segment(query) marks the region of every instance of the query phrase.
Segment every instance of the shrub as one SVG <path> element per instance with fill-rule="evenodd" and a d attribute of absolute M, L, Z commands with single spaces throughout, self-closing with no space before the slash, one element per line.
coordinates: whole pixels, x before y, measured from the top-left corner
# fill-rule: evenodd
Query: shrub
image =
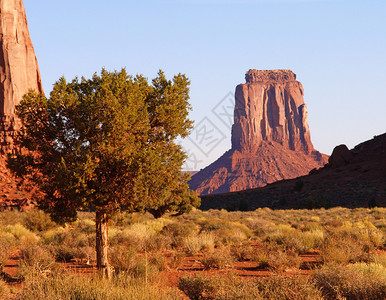
<path fill-rule="evenodd" d="M 255 280 L 261 299 L 284 300 L 296 300 L 303 299 L 322 300 L 323 298 L 319 289 L 307 278 L 302 278 L 291 276 L 274 276 L 267 279 L 259 280 Z"/>
<path fill-rule="evenodd" d="M 57 224 L 51 220 L 50 216 L 41 210 L 35 209 L 31 209 L 33 210 L 26 211 L 24 214 L 24 223 L 25 227 L 34 232 L 37 232 L 46 231 L 53 228 L 57 226 Z"/>
<path fill-rule="evenodd" d="M 180 278 L 178 286 L 190 299 L 219 299 L 217 300 L 230 299 L 257 300 L 267 299 L 276 300 L 295 300 L 304 299 L 323 300 L 321 293 L 315 285 L 306 278 L 302 278 L 283 276 L 275 276 L 264 279 L 255 279 L 253 280 L 243 279 L 231 274 L 227 276 L 207 277 L 203 275 L 185 276 Z"/>
<path fill-rule="evenodd" d="M 80 258 L 93 259 L 95 255 L 93 250 L 94 248 L 94 236 L 88 235 L 80 230 L 68 229 L 59 229 L 54 231 L 50 231 L 43 235 L 44 243 L 50 245 L 55 256 L 57 261 L 63 261 L 67 262 L 74 258 Z"/>
<path fill-rule="evenodd" d="M 11 253 L 15 246 L 15 238 L 10 234 L 4 234 L 0 235 L 0 275 L 3 271 L 3 268 L 7 262 Z"/>
<path fill-rule="evenodd" d="M 212 253 L 205 254 L 203 257 L 200 261 L 203 265 L 205 269 L 211 269 L 213 268 L 222 269 L 226 268 L 231 267 L 233 263 L 233 259 L 228 249 L 224 247 L 221 248 Z"/>
<path fill-rule="evenodd" d="M 6 296 L 7 296 L 9 292 L 9 290 L 7 286 L 6 282 L 5 282 L 2 280 L 0 280 L 0 299 L 6 299 L 5 295 Z"/>
<path fill-rule="evenodd" d="M 200 233 L 202 234 L 187 237 L 184 241 L 187 253 L 191 254 L 195 254 L 200 251 L 203 250 L 210 251 L 208 252 L 213 251 L 215 243 L 213 234 L 209 233 Z"/>
<path fill-rule="evenodd" d="M 161 232 L 163 235 L 170 238 L 172 247 L 176 248 L 185 246 L 184 245 L 184 240 L 193 235 L 197 233 L 197 226 L 194 224 L 189 222 L 187 223 L 171 223 L 165 226 L 164 227 Z"/>
<path fill-rule="evenodd" d="M 184 260 L 185 256 L 185 253 L 180 251 L 172 251 L 170 257 L 170 258 L 168 261 L 168 266 L 172 269 L 178 269 L 181 265 Z"/>
<path fill-rule="evenodd" d="M 334 235 L 327 238 L 321 249 L 321 255 L 322 259 L 325 263 L 329 263 L 333 262 L 335 263 L 344 265 L 350 262 L 355 262 L 359 261 L 364 253 L 362 246 L 358 241 L 350 237 L 338 235 Z"/>
<path fill-rule="evenodd" d="M 238 261 L 246 261 L 250 260 L 254 251 L 254 250 L 250 244 L 251 243 L 238 243 L 240 244 L 235 244 L 231 246 L 231 255 Z"/>
<path fill-rule="evenodd" d="M 29 230 L 22 225 L 18 223 L 14 225 L 8 225 L 3 228 L 3 231 L 11 234 L 22 244 L 31 244 L 36 243 L 39 239 L 39 237 L 34 233 Z"/>
<path fill-rule="evenodd" d="M 382 252 L 384 253 L 378 253 L 373 255 L 372 257 L 372 261 L 376 264 L 381 265 L 386 268 L 386 253 Z"/>
<path fill-rule="evenodd" d="M 253 256 L 252 260 L 257 262 L 259 268 L 267 268 L 277 272 L 282 272 L 288 269 L 293 268 L 299 268 L 302 262 L 301 258 L 293 251 L 286 251 L 277 247 L 268 247 L 262 248 L 257 250 Z"/>
<path fill-rule="evenodd" d="M 386 298 L 386 280 L 384 270 L 382 274 L 374 272 L 370 272 L 371 266 L 363 267 L 363 265 L 346 266 L 332 265 L 328 265 L 313 274 L 313 279 L 316 285 L 321 289 L 323 296 L 329 299 L 349 299 L 380 300 Z"/>
<path fill-rule="evenodd" d="M 28 276 L 31 273 L 35 273 L 35 272 L 43 274 L 49 273 L 53 270 L 57 268 L 55 261 L 54 255 L 47 249 L 41 247 L 37 245 L 31 245 L 20 250 L 20 259 L 21 263 L 20 274 L 24 277 Z"/>
<path fill-rule="evenodd" d="M 40 276 L 36 276 L 27 281 L 22 290 L 18 295 L 19 299 L 27 300 L 46 299 L 64 300 L 73 299 L 84 299 L 103 300 L 107 299 L 122 300 L 138 300 L 142 299 L 167 300 L 175 300 L 180 299 L 179 291 L 168 288 L 161 288 L 155 283 L 150 283 L 142 279 L 136 279 L 125 276 L 116 276 L 110 281 L 103 280 L 98 277 L 91 277 L 60 274 L 48 277 Z"/>
<path fill-rule="evenodd" d="M 115 269 L 117 272 L 130 270 L 133 268 L 134 262 L 136 256 L 136 252 L 134 248 L 133 247 L 119 246 L 115 246 L 110 248 L 110 260 L 111 264 Z"/>
<path fill-rule="evenodd" d="M 180 277 L 178 284 L 178 288 L 181 290 L 192 300 L 211 299 L 215 299 L 216 287 L 214 281 L 207 277 L 203 275 L 196 274 L 193 276 L 186 276 Z"/>

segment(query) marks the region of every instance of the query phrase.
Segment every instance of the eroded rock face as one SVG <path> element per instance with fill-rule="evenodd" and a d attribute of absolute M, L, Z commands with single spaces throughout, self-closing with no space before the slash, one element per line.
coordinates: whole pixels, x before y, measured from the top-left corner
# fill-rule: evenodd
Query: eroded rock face
<path fill-rule="evenodd" d="M 1 0 L 0 3 L 0 97 L 0 149 L 1 153 L 7 153 L 12 147 L 12 138 L 18 125 L 15 119 L 15 106 L 19 103 L 23 96 L 30 89 L 34 89 L 39 92 L 43 92 L 40 74 L 37 61 L 31 39 L 29 33 L 24 5 L 22 0 Z"/>
<path fill-rule="evenodd" d="M 246 74 L 246 83 L 236 86 L 235 99 L 234 122 L 232 129 L 232 148 L 212 164 L 193 176 L 189 186 L 202 195 L 206 194 L 230 192 L 260 187 L 277 180 L 292 178 L 307 174 L 310 170 L 323 166 L 327 161 L 327 156 L 315 150 L 312 144 L 308 125 L 306 105 L 303 98 L 303 88 L 300 82 L 296 80 L 296 75 L 290 70 L 249 70 Z"/>
<path fill-rule="evenodd" d="M 246 84 L 241 84 L 237 86 L 235 95 L 236 103 L 234 115 L 234 124 L 232 128 L 232 149 L 236 149 L 242 152 L 255 153 L 263 141 L 274 141 L 292 150 L 301 151 L 308 154 L 314 150 L 311 141 L 307 118 L 307 112 L 303 97 L 303 88 L 300 82 L 296 81 L 296 76 L 291 70 L 275 70 L 269 71 L 249 70 L 246 75 Z"/>

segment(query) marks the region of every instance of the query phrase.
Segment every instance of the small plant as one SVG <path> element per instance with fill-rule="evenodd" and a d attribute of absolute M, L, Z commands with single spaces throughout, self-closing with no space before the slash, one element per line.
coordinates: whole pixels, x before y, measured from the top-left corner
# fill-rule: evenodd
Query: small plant
<path fill-rule="evenodd" d="M 212 253 L 206 254 L 200 261 L 203 265 L 205 269 L 210 269 L 214 268 L 219 269 L 224 269 L 232 266 L 233 262 L 233 258 L 230 254 L 230 251 L 226 248 L 224 247 Z"/>
<path fill-rule="evenodd" d="M 0 299 L 6 299 L 5 297 L 9 292 L 9 290 L 7 286 L 6 282 L 5 282 L 2 280 L 0 280 Z"/>
<path fill-rule="evenodd" d="M 201 234 L 188 237 L 184 241 L 187 253 L 192 255 L 197 253 L 202 250 L 209 251 L 213 251 L 215 243 L 214 237 L 213 234 L 209 233 L 201 233 Z"/>
<path fill-rule="evenodd" d="M 231 246 L 231 255 L 238 261 L 247 261 L 251 259 L 252 254 L 254 250 L 250 244 L 251 243 L 238 243 L 240 244 L 235 244 Z"/>
<path fill-rule="evenodd" d="M 317 287 L 321 289 L 323 296 L 329 299 L 355 299 L 382 300 L 386 298 L 386 277 L 384 268 L 379 272 L 374 270 L 380 270 L 380 268 L 371 265 L 357 264 L 350 266 L 346 266 L 332 265 L 330 264 L 321 269 L 316 271 L 313 275 L 313 279 Z"/>
<path fill-rule="evenodd" d="M 116 271 L 116 272 L 127 271 L 132 269 L 133 268 L 136 256 L 136 252 L 134 248 L 133 247 L 119 246 L 115 246 L 110 249 L 110 260 L 112 265 Z"/>
<path fill-rule="evenodd" d="M 202 275 L 197 275 L 192 276 L 185 276 L 180 278 L 178 284 L 178 288 L 184 292 L 191 300 L 215 299 L 216 290 L 216 286 L 214 282 L 209 278 Z"/>
<path fill-rule="evenodd" d="M 21 249 L 20 254 L 20 259 L 21 263 L 20 274 L 23 278 L 31 274 L 29 273 L 50 274 L 53 270 L 57 268 L 57 264 L 55 262 L 55 258 L 53 254 L 47 249 L 37 245 L 32 245 Z"/>
<path fill-rule="evenodd" d="M 42 210 L 34 209 L 33 209 L 26 212 L 25 213 L 24 223 L 25 227 L 34 232 L 39 232 L 46 231 L 53 228 L 57 226 L 57 224 L 52 221 L 49 215 L 44 212 Z"/>
<path fill-rule="evenodd" d="M 3 268 L 7 262 L 11 253 L 11 252 L 14 248 L 15 244 L 15 238 L 10 234 L 2 234 L 4 235 L 0 235 L 0 275 L 3 271 Z"/>
<path fill-rule="evenodd" d="M 363 250 L 361 244 L 357 240 L 347 236 L 336 235 L 334 236 L 329 236 L 326 240 L 321 249 L 321 256 L 324 262 L 327 263 L 333 262 L 335 263 L 344 265 L 350 262 L 358 262 L 365 253 Z"/>
<path fill-rule="evenodd" d="M 266 248 L 262 248 L 255 252 L 252 258 L 252 260 L 257 262 L 259 268 L 266 268 L 276 272 L 282 272 L 292 268 L 299 268 L 302 262 L 300 258 L 295 252 L 291 251 L 286 251 L 278 247 L 268 247 Z"/>

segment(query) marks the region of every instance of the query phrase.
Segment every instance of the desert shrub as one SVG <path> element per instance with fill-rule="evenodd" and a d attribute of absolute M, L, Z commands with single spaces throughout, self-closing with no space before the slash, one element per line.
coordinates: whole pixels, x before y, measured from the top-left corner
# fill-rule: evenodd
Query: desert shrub
<path fill-rule="evenodd" d="M 322 224 L 326 227 L 338 228 L 342 226 L 343 224 L 344 223 L 340 220 L 336 219 L 330 219 L 323 223 L 325 224 Z"/>
<path fill-rule="evenodd" d="M 77 229 L 84 233 L 91 234 L 95 233 L 96 228 L 95 221 L 90 219 L 82 219 L 77 222 Z"/>
<path fill-rule="evenodd" d="M 297 230 L 292 227 L 288 225 L 277 225 L 277 230 L 266 237 L 265 241 L 271 243 L 275 243 L 279 245 L 283 245 L 285 248 L 290 249 L 298 253 L 307 253 L 310 249 L 319 247 L 322 243 L 324 239 L 324 232 L 321 230 L 303 231 Z"/>
<path fill-rule="evenodd" d="M 356 240 L 350 237 L 338 235 L 330 235 L 325 241 L 321 249 L 321 255 L 322 259 L 325 263 L 329 263 L 333 262 L 338 264 L 342 264 L 344 265 L 350 262 L 355 262 L 360 261 L 365 253 L 361 244 Z"/>
<path fill-rule="evenodd" d="M 243 279 L 231 274 L 227 276 L 207 277 L 203 275 L 185 276 L 180 278 L 178 286 L 190 299 L 216 299 L 220 300 L 229 299 L 258 300 L 266 299 L 275 300 L 291 300 L 308 299 L 319 300 L 323 299 L 319 290 L 309 279 L 285 276 L 275 276 L 265 279 L 259 279 L 249 280 Z"/>
<path fill-rule="evenodd" d="M 53 254 L 49 250 L 38 245 L 31 245 L 21 249 L 20 252 L 20 276 L 25 277 L 31 273 L 37 273 L 46 274 L 51 272 L 59 266 L 55 262 L 55 258 Z"/>
<path fill-rule="evenodd" d="M 245 240 L 251 236 L 251 230 L 245 225 L 239 222 L 233 221 L 228 221 L 220 219 L 215 219 L 213 220 L 208 220 L 201 224 L 201 228 L 200 232 L 202 233 L 207 232 L 211 232 L 216 238 L 218 240 L 226 244 L 231 244 L 241 242 Z"/>
<path fill-rule="evenodd" d="M 9 225 L 21 224 L 23 223 L 24 213 L 16 210 L 13 210 L 9 211 L 2 211 L 0 214 L 0 225 L 4 226 Z"/>
<path fill-rule="evenodd" d="M 110 253 L 110 260 L 111 264 L 117 272 L 123 271 L 127 271 L 132 269 L 134 264 L 134 261 L 136 257 L 136 252 L 134 248 L 120 245 L 116 245 L 116 246 L 110 248 L 109 255 Z"/>
<path fill-rule="evenodd" d="M 386 284 L 386 268 L 382 265 L 374 263 L 357 263 L 348 265 L 350 269 L 360 273 L 365 276 L 375 277 L 377 280 L 377 278 L 384 281 Z"/>
<path fill-rule="evenodd" d="M 133 277 L 138 278 L 150 278 L 154 277 L 157 272 L 162 269 L 166 266 L 166 262 L 159 257 L 150 256 L 146 255 L 140 255 L 136 252 L 134 248 L 127 248 L 123 246 L 115 246 L 110 249 L 110 260 L 111 264 L 114 268 L 117 273 L 127 274 Z"/>
<path fill-rule="evenodd" d="M 53 228 L 57 226 L 57 224 L 51 220 L 50 216 L 41 210 L 36 209 L 32 209 L 32 210 L 27 211 L 23 214 L 24 218 L 23 224 L 24 224 L 26 228 L 34 232 L 39 232 L 46 231 Z"/>
<path fill-rule="evenodd" d="M 197 233 L 197 227 L 194 223 L 188 222 L 184 223 L 171 223 L 165 226 L 164 227 L 161 232 L 162 234 L 163 235 L 170 238 L 172 247 L 176 248 L 185 246 L 184 245 L 184 240 L 190 236 L 191 236 Z"/>
<path fill-rule="evenodd" d="M 240 243 L 232 245 L 230 249 L 231 249 L 231 255 L 238 261 L 246 261 L 250 260 L 254 251 L 254 250 L 250 243 L 248 242 L 243 242 L 245 243 Z"/>
<path fill-rule="evenodd" d="M 374 254 L 371 258 L 371 261 L 376 264 L 381 265 L 386 268 L 386 253 L 382 252 L 384 253 L 378 253 Z"/>
<path fill-rule="evenodd" d="M 147 257 L 138 257 L 135 259 L 131 269 L 127 270 L 127 274 L 135 278 L 142 278 L 146 280 L 150 280 L 154 279 L 159 270 L 158 267 L 151 263 L 150 259 Z"/>
<path fill-rule="evenodd" d="M 177 289 L 164 288 L 160 288 L 157 283 L 148 282 L 142 279 L 136 279 L 125 276 L 116 276 L 110 281 L 103 280 L 97 277 L 90 277 L 61 274 L 48 277 L 36 276 L 27 280 L 22 290 L 18 295 L 19 299 L 27 300 L 44 299 L 69 300 L 70 299 L 84 299 L 103 300 L 107 299 L 122 300 L 143 300 L 147 299 L 162 300 L 176 300 L 181 298 Z"/>
<path fill-rule="evenodd" d="M 215 282 L 210 278 L 203 275 L 196 274 L 192 276 L 186 276 L 180 277 L 178 284 L 178 288 L 182 291 L 192 300 L 211 299 L 215 299 L 216 290 L 217 290 Z"/>
<path fill-rule="evenodd" d="M 170 252 L 170 257 L 168 261 L 168 267 L 172 269 L 178 269 L 181 265 L 183 262 L 185 257 L 185 253 L 181 251 L 178 251 L 174 250 Z"/>
<path fill-rule="evenodd" d="M 36 243 L 39 239 L 39 237 L 34 233 L 29 230 L 22 225 L 18 223 L 14 225 L 8 225 L 3 228 L 2 231 L 5 232 L 12 234 L 20 244 L 26 245 L 28 244 L 32 244 Z"/>
<path fill-rule="evenodd" d="M 258 263 L 258 268 L 267 268 L 273 271 L 278 272 L 282 272 L 288 269 L 293 268 L 299 268 L 302 262 L 301 258 L 294 252 L 290 250 L 286 251 L 279 247 L 269 246 L 267 247 L 261 248 L 255 251 L 254 255 L 252 256 L 252 260 Z"/>
<path fill-rule="evenodd" d="M 274 276 L 267 279 L 259 280 L 255 280 L 255 283 L 259 292 L 261 299 L 280 300 L 296 300 L 305 299 L 322 300 L 323 298 L 320 291 L 308 278 L 304 278 L 291 276 Z"/>
<path fill-rule="evenodd" d="M 2 273 L 3 269 L 3 268 L 7 262 L 11 253 L 15 247 L 16 243 L 14 236 L 8 233 L 8 234 L 5 233 L 1 234 L 0 232 L 0 274 Z"/>
<path fill-rule="evenodd" d="M 152 250 L 157 250 L 164 245 L 167 245 L 167 241 L 161 238 L 157 238 L 157 232 L 154 227 L 148 224 L 142 223 L 135 223 L 129 227 L 117 232 L 111 237 L 110 242 L 111 246 L 119 245 L 123 245 L 129 247 L 135 247 L 137 251 L 142 252 Z"/>
<path fill-rule="evenodd" d="M 211 269 L 213 268 L 222 269 L 226 268 L 231 267 L 234 261 L 232 257 L 228 248 L 223 247 L 219 249 L 217 249 L 212 253 L 208 253 L 203 256 L 200 260 L 205 269 Z"/>
<path fill-rule="evenodd" d="M 150 264 L 154 266 L 158 271 L 162 271 L 166 269 L 167 269 L 167 262 L 165 256 L 161 254 L 157 253 L 153 254 L 152 254 L 149 260 Z"/>
<path fill-rule="evenodd" d="M 195 254 L 200 251 L 203 250 L 210 252 L 214 249 L 215 242 L 213 234 L 209 233 L 200 233 L 202 234 L 187 237 L 184 241 L 185 246 L 187 254 Z"/>
<path fill-rule="evenodd" d="M 386 299 L 386 280 L 385 269 L 381 272 L 374 272 L 369 270 L 375 266 L 369 265 L 365 266 L 361 264 L 350 266 L 328 265 L 321 269 L 316 271 L 312 276 L 315 283 L 321 290 L 324 297 L 328 299 L 334 299 L 377 300 Z"/>
<path fill-rule="evenodd" d="M 95 241 L 94 243 L 95 235 L 89 235 L 79 230 L 58 228 L 58 229 L 53 231 L 49 231 L 43 235 L 43 240 L 45 244 L 50 246 L 56 258 L 56 260 L 68 262 L 72 259 L 77 258 L 94 259 L 94 250 Z"/>
<path fill-rule="evenodd" d="M 2 280 L 0 280 L 0 299 L 6 299 L 7 294 L 8 296 L 9 290 L 7 284 Z"/>

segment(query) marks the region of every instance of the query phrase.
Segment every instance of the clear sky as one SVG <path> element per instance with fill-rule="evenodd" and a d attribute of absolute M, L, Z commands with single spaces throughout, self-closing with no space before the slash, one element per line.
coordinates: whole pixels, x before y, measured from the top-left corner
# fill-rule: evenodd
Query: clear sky
<path fill-rule="evenodd" d="M 184 168 L 189 169 L 200 169 L 213 161 L 230 148 L 230 131 L 227 117 L 221 114 L 222 108 L 231 111 L 232 95 L 237 84 L 244 83 L 245 72 L 249 69 L 292 69 L 304 88 L 312 141 L 316 149 L 330 155 L 335 145 L 345 143 L 349 148 L 386 131 L 386 0 L 219 0 L 68 0 L 64 1 L 48 0 L 24 0 L 30 32 L 38 60 L 46 95 L 51 91 L 53 83 L 63 75 L 69 80 L 77 76 L 89 77 L 103 67 L 110 70 L 126 67 L 129 74 L 142 74 L 150 79 L 156 76 L 158 70 L 163 69 L 169 77 L 180 72 L 185 74 L 191 79 L 191 103 L 193 107 L 191 118 L 200 126 L 204 125 L 212 134 L 212 144 L 207 144 L 194 133 L 191 139 L 181 142 L 191 156 Z"/>

